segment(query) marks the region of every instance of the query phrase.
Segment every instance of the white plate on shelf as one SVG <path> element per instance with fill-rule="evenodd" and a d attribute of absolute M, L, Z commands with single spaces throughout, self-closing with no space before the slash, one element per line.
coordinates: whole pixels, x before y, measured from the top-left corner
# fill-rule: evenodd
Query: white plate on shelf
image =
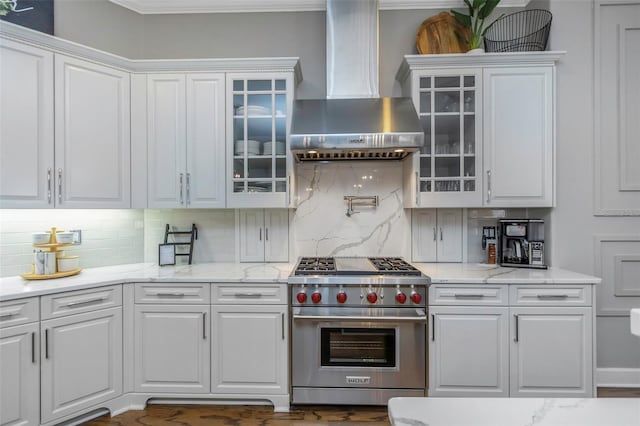
<path fill-rule="evenodd" d="M 236 114 L 241 115 L 245 114 L 245 110 L 248 115 L 271 115 L 271 108 L 264 107 L 259 105 L 250 105 L 246 106 L 239 106 L 236 110 Z"/>
<path fill-rule="evenodd" d="M 278 155 L 285 155 L 286 153 L 286 146 L 284 141 L 276 141 L 275 144 L 275 154 Z M 269 141 L 270 142 L 265 142 L 263 145 L 263 155 L 271 155 L 272 153 L 272 146 L 273 142 Z"/>
<path fill-rule="evenodd" d="M 247 188 L 247 192 L 268 192 L 270 191 L 266 188 L 259 186 L 248 186 Z"/>
<path fill-rule="evenodd" d="M 261 155 L 262 147 L 262 142 L 253 140 L 247 140 L 247 155 Z M 245 151 L 245 146 L 243 140 L 236 140 L 234 150 L 235 155 L 244 155 Z"/>

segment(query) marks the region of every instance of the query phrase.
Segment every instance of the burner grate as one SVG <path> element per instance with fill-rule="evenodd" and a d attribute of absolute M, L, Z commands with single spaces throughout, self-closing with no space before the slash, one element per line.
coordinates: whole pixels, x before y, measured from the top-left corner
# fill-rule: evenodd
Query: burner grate
<path fill-rule="evenodd" d="M 373 258 L 369 258 L 370 262 L 374 265 L 379 272 L 398 274 L 419 275 L 422 273 L 410 264 L 405 261 L 401 258 L 395 257 L 375 257 Z"/>
<path fill-rule="evenodd" d="M 334 259 L 333 257 L 305 257 L 300 259 L 300 261 L 295 271 L 296 275 L 314 274 L 320 272 L 324 273 L 331 272 L 335 272 L 336 270 Z"/>

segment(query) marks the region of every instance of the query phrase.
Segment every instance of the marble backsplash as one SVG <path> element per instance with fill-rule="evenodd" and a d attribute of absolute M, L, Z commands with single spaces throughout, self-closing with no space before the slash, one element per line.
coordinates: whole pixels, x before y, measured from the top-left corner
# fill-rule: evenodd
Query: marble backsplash
<path fill-rule="evenodd" d="M 410 235 L 411 229 L 410 211 L 403 209 L 402 188 L 402 166 L 396 162 L 385 163 L 381 162 L 362 161 L 343 163 L 305 163 L 297 165 L 296 178 L 296 189 L 298 200 L 298 207 L 292 216 L 290 232 L 293 253 L 299 256 L 402 256 L 410 257 Z M 343 198 L 350 195 L 363 196 L 379 196 L 379 203 L 377 207 L 354 205 L 355 214 L 347 216 L 347 203 Z"/>

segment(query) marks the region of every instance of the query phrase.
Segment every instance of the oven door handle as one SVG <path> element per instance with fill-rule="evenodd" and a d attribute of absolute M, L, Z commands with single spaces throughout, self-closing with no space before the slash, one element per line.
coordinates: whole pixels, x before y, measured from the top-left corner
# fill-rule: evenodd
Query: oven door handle
<path fill-rule="evenodd" d="M 327 315 L 292 315 L 293 320 L 329 321 L 349 321 L 372 322 L 379 322 L 383 321 L 388 322 L 427 322 L 427 317 L 423 310 L 422 315 L 406 317 L 394 316 L 377 316 L 373 317 L 369 316 L 349 316 Z"/>

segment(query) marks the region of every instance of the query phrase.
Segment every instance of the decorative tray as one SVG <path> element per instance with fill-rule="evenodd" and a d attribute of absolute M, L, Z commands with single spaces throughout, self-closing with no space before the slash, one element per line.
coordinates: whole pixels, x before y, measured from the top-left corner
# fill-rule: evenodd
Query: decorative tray
<path fill-rule="evenodd" d="M 52 274 L 41 274 L 27 273 L 21 274 L 21 277 L 27 280 L 40 280 L 58 278 L 66 277 L 70 276 L 75 275 L 81 272 L 82 268 L 78 268 L 69 271 L 59 272 Z"/>

